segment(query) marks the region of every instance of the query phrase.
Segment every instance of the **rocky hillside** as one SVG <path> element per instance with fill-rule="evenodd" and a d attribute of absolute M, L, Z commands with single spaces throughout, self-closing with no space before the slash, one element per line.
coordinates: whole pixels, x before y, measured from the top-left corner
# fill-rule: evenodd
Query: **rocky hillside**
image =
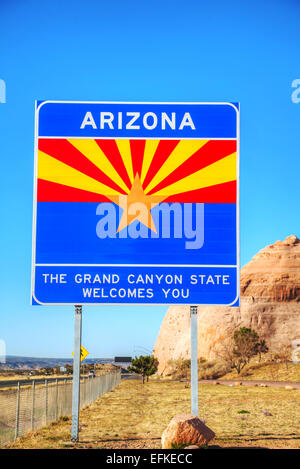
<path fill-rule="evenodd" d="M 217 357 L 222 345 L 233 333 L 235 329 L 244 326 L 253 328 L 259 333 L 260 337 L 265 339 L 271 351 L 276 351 L 295 340 L 300 338 L 300 241 L 295 235 L 287 237 L 285 241 L 279 241 L 259 251 L 248 264 L 241 269 L 241 304 L 239 308 L 221 307 L 199 307 L 198 314 L 198 339 L 199 355 L 208 359 L 213 359 Z M 159 373 L 166 373 L 168 369 L 167 363 L 170 358 L 189 357 L 190 351 L 189 306 L 171 306 L 168 311 L 162 323 L 159 334 L 154 347 L 154 353 L 159 361 Z"/>

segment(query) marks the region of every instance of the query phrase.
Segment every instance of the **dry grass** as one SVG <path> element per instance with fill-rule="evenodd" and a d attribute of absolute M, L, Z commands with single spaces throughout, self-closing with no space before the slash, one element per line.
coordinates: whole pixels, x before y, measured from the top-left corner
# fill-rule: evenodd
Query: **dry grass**
<path fill-rule="evenodd" d="M 112 391 L 102 396 L 94 403 L 81 411 L 80 420 L 81 429 L 79 442 L 76 448 L 152 448 L 160 448 L 160 436 L 174 414 L 190 412 L 190 389 L 186 388 L 184 383 L 153 380 L 143 386 L 140 381 L 125 381 Z M 217 437 L 212 444 L 216 447 L 249 447 L 280 448 L 300 448 L 300 391 L 286 390 L 281 388 L 233 387 L 206 384 L 199 386 L 199 399 L 200 417 L 204 418 L 207 425 L 215 431 Z M 71 419 L 51 425 L 18 440 L 9 448 L 67 448 L 75 446 L 70 442 Z M 273 415 L 264 415 L 266 410 Z"/>
<path fill-rule="evenodd" d="M 44 374 L 38 375 L 38 374 L 30 376 L 29 374 L 16 374 L 18 373 L 11 375 L 7 376 L 4 374 L 0 375 L 0 381 L 14 381 L 19 380 L 21 384 L 23 382 L 22 381 L 42 379 L 54 379 L 59 378 L 61 379 L 65 377 L 69 377 L 70 376 L 65 376 L 61 374 L 46 375 Z"/>
<path fill-rule="evenodd" d="M 250 364 L 245 367 L 239 375 L 234 371 L 230 372 L 221 378 L 225 379 L 261 380 L 274 381 L 285 381 L 300 382 L 300 364 L 292 363 L 276 363 L 264 363 Z"/>
<path fill-rule="evenodd" d="M 3 397 L 7 391 L 16 391 L 17 387 L 15 384 L 11 386 L 8 383 L 7 386 L 3 387 L 0 388 L 0 399 L 3 399 Z M 41 377 L 41 381 L 36 381 L 35 384 L 35 388 L 41 388 L 45 386 L 45 379 L 49 379 L 49 375 L 43 380 Z M 31 389 L 32 387 L 32 383 L 28 384 L 22 384 L 22 380 L 20 380 L 20 385 L 22 390 L 27 389 Z M 56 386 L 55 380 L 50 382 L 48 382 L 48 387 L 52 387 Z M 69 380 L 68 379 L 67 383 L 71 383 L 73 381 Z M 58 382 L 62 383 L 62 379 Z M 55 377 L 54 375 L 54 379 L 56 379 Z M 30 379 L 29 377 L 28 380 Z"/>
<path fill-rule="evenodd" d="M 204 361 L 199 363 L 198 370 L 198 378 L 201 379 L 219 379 L 219 378 L 224 376 L 228 371 L 229 366 L 225 363 L 221 361 L 215 360 L 217 361 Z"/>
<path fill-rule="evenodd" d="M 21 380 L 35 379 L 38 377 L 36 376 L 30 376 L 27 374 L 20 374 L 16 373 L 10 375 L 0 374 L 0 381 L 13 381 L 18 380 L 23 381 Z M 49 377 L 48 375 L 47 378 Z"/>

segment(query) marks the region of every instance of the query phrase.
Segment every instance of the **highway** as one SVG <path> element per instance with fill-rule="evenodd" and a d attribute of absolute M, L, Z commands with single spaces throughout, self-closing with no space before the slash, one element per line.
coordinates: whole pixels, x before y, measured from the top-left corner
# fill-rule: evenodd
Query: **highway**
<path fill-rule="evenodd" d="M 41 384 L 45 384 L 45 378 L 39 379 L 41 378 L 36 378 L 38 379 L 28 379 L 10 380 L 6 380 L 0 381 L 0 389 L 3 388 L 8 388 L 17 387 L 17 386 L 19 382 L 21 386 L 25 386 L 32 385 L 33 380 L 34 381 L 36 385 Z M 65 380 L 68 381 L 72 381 L 72 377 L 56 378 L 52 378 L 50 376 L 47 380 L 48 384 L 51 383 L 56 382 L 56 379 L 60 382 Z"/>
<path fill-rule="evenodd" d="M 31 379 L 8 380 L 0 380 L 0 389 L 7 388 L 13 388 L 18 386 L 18 383 L 20 383 L 20 386 L 28 386 L 32 385 L 33 380 L 34 381 L 36 385 L 43 384 L 45 384 L 45 378 L 34 378 L 36 379 L 31 378 Z M 47 382 L 48 384 L 56 382 L 56 378 L 59 382 L 66 380 L 67 381 L 72 381 L 72 376 L 70 377 L 53 378 L 51 377 L 47 378 Z M 122 373 L 121 376 L 121 380 L 135 379 L 139 379 L 139 376 L 137 375 L 132 374 L 128 373 Z M 84 377 L 87 378 L 87 376 Z M 82 376 L 81 379 L 83 378 Z M 88 378 L 91 379 L 93 378 Z"/>

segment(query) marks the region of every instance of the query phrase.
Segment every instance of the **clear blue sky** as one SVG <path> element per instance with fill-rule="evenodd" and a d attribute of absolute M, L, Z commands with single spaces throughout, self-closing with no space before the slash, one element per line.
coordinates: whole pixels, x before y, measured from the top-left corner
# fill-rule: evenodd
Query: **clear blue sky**
<path fill-rule="evenodd" d="M 6 340 L 7 354 L 20 355 L 69 357 L 73 348 L 73 307 L 33 307 L 29 305 L 30 295 L 34 114 L 34 99 L 136 101 L 239 101 L 241 105 L 241 258 L 243 266 L 262 247 L 292 234 L 300 234 L 299 207 L 299 162 L 300 104 L 291 102 L 292 81 L 300 77 L 300 54 L 299 45 L 300 3 L 296 0 L 199 1 L 155 0 L 150 1 L 92 0 L 87 2 L 75 0 L 2 0 L 0 6 L 0 78 L 5 81 L 7 89 L 6 103 L 0 105 L 1 143 L 1 204 L 0 339 Z M 91 306 L 84 308 L 83 327 L 83 343 L 93 356 L 112 356 L 116 354 L 138 354 L 152 350 L 166 307 L 113 307 Z"/>

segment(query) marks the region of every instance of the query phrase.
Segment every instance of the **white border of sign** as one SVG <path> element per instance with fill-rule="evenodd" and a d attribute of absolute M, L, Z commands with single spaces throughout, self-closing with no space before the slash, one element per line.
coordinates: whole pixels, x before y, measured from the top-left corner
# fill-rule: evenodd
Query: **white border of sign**
<path fill-rule="evenodd" d="M 35 127 L 34 150 L 34 179 L 32 237 L 32 255 L 31 288 L 31 302 L 33 297 L 36 302 L 41 305 L 74 305 L 74 303 L 44 303 L 37 300 L 34 290 L 35 280 L 35 267 L 38 266 L 90 266 L 141 267 L 230 267 L 237 267 L 237 295 L 233 302 L 227 305 L 213 304 L 199 304 L 199 306 L 230 306 L 234 305 L 240 296 L 240 212 L 239 208 L 240 204 L 240 189 L 239 185 L 240 177 L 240 102 L 239 109 L 232 103 L 228 102 L 144 102 L 110 101 L 70 101 L 48 100 L 42 102 L 37 108 L 37 102 L 35 102 Z M 36 223 L 37 201 L 37 174 L 38 152 L 38 142 L 39 138 L 72 138 L 67 136 L 59 137 L 38 137 L 38 126 L 39 111 L 43 105 L 48 103 L 83 104 L 164 104 L 187 105 L 227 105 L 233 107 L 237 113 L 236 126 L 236 138 L 208 138 L 211 140 L 237 140 L 237 189 L 236 212 L 236 219 L 237 261 L 237 265 L 182 265 L 134 264 L 35 264 L 36 254 L 35 250 L 36 244 Z M 111 305 L 118 306 L 122 305 L 133 306 L 139 305 L 142 306 L 174 306 L 174 304 L 160 303 L 87 303 L 85 302 L 81 304 L 94 306 L 103 305 Z M 178 302 L 177 305 L 190 305 L 186 302 Z M 93 138 L 91 137 L 71 137 L 74 138 Z M 112 139 L 112 137 L 103 137 L 103 139 Z M 160 138 L 160 140 L 169 139 L 173 138 Z M 128 137 L 117 137 L 119 138 L 128 139 Z M 138 138 L 134 139 L 144 139 L 144 137 Z M 208 139 L 202 136 L 201 139 Z M 155 139 L 155 137 L 146 139 Z"/>

